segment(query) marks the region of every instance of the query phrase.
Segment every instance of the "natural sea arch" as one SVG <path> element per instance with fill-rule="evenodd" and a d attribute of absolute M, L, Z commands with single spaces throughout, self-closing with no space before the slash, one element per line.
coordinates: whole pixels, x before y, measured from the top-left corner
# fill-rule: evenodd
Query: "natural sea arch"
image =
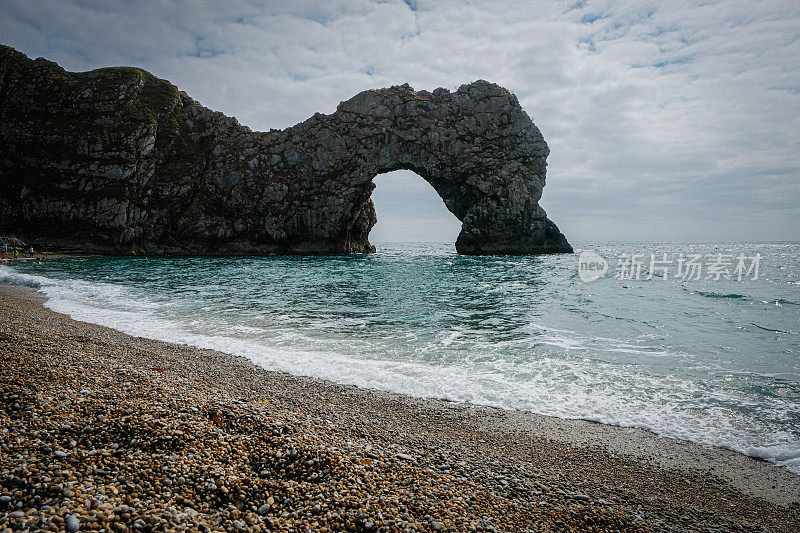
<path fill-rule="evenodd" d="M 362 253 L 374 250 L 367 237 L 377 218 L 371 199 L 375 176 L 405 168 L 428 182 L 462 225 L 454 246 L 461 254 L 535 254 L 573 251 L 566 239 L 538 204 L 545 184 L 548 146 L 513 94 L 498 85 L 479 80 L 455 90 L 416 91 L 407 84 L 362 92 L 342 103 L 329 115 L 318 113 L 291 128 L 258 132 L 241 125 L 235 119 L 205 108 L 175 86 L 140 69 L 125 66 L 73 74 L 44 59 L 33 61 L 9 47 L 0 47 L 0 119 L 0 232 L 15 234 L 40 247 L 103 253 L 236 254 L 293 253 Z"/>
<path fill-rule="evenodd" d="M 332 130 L 343 121 L 351 133 L 344 139 L 343 160 L 334 162 L 336 180 L 352 183 L 355 198 L 352 204 L 353 224 L 342 251 L 372 251 L 367 238 L 376 217 L 370 197 L 374 176 L 397 170 L 410 170 L 428 182 L 442 199 L 448 210 L 463 223 L 456 242 L 457 252 L 465 254 L 522 254 L 567 252 L 572 250 L 566 239 L 538 204 L 545 184 L 546 160 L 549 150 L 540 132 L 520 106 L 515 96 L 497 85 L 482 81 L 460 87 L 454 94 L 442 88 L 431 92 L 415 91 L 408 85 L 364 92 L 341 104 L 333 115 L 316 115 L 316 128 Z"/>

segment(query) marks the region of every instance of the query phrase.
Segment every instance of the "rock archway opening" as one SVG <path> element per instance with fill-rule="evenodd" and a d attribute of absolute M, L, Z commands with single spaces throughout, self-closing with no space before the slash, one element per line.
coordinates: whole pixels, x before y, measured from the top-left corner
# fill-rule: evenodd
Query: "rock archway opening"
<path fill-rule="evenodd" d="M 376 187 L 371 196 L 377 217 L 377 222 L 369 234 L 369 241 L 380 250 L 381 244 L 404 242 L 434 242 L 454 244 L 461 230 L 462 224 L 455 215 L 448 210 L 443 200 L 431 184 L 411 170 L 397 170 L 377 175 L 373 180 Z"/>

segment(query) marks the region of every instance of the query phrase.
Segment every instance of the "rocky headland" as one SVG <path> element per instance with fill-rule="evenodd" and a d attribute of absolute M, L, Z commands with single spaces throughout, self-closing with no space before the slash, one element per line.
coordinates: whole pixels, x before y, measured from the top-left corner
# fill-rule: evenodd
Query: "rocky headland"
<path fill-rule="evenodd" d="M 399 169 L 411 169 L 431 184 L 463 226 L 455 247 L 463 254 L 522 254 L 571 252 L 571 246 L 538 204 L 545 184 L 547 144 L 514 95 L 498 85 L 479 80 L 455 90 L 416 91 L 407 85 L 363 92 L 340 104 L 332 115 L 318 114 L 288 129 L 255 133 L 232 118 L 205 108 L 175 86 L 136 67 L 116 67 L 74 74 L 43 58 L 33 60 L 10 47 L 0 45 L 0 232 L 13 235 L 41 249 L 103 253 L 197 254 L 304 253 L 361 253 L 375 251 L 367 236 L 377 219 L 371 197 L 375 175 Z"/>

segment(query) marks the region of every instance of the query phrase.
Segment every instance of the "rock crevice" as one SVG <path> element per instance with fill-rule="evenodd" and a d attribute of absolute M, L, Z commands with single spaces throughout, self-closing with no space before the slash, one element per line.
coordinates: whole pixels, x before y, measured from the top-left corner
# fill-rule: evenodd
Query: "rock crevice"
<path fill-rule="evenodd" d="M 500 86 L 479 80 L 456 90 L 415 91 L 408 85 L 365 91 L 344 102 L 330 115 L 317 114 L 290 128 L 257 133 L 221 113 L 207 109 L 169 83 L 132 66 L 71 73 L 44 59 L 31 60 L 11 47 L 0 48 L 0 231 L 12 232 L 42 247 L 110 253 L 246 254 L 253 253 L 347 253 L 375 251 L 367 236 L 377 217 L 370 197 L 375 175 L 399 169 L 412 170 L 431 184 L 463 226 L 455 247 L 463 254 L 518 254 L 571 252 L 571 246 L 538 204 L 545 183 L 547 144 L 514 95 Z"/>

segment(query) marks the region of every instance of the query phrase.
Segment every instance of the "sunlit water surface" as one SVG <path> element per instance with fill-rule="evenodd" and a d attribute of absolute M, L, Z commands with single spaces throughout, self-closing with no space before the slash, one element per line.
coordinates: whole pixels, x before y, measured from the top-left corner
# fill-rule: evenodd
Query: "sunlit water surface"
<path fill-rule="evenodd" d="M 721 446 L 772 461 L 800 474 L 800 244 L 752 244 L 582 243 L 609 258 L 624 253 L 761 253 L 760 279 L 684 281 L 656 276 L 649 280 L 617 280 L 612 274 L 588 284 L 577 277 L 577 255 L 534 257 L 459 257 L 451 244 L 383 244 L 374 255 L 211 258 L 82 258 L 0 266 L 0 280 L 37 287 L 49 297 L 48 307 L 77 319 L 102 324 L 131 334 L 215 349 L 244 356 L 265 368 L 420 396 L 428 396 L 649 429 L 659 434 Z"/>

